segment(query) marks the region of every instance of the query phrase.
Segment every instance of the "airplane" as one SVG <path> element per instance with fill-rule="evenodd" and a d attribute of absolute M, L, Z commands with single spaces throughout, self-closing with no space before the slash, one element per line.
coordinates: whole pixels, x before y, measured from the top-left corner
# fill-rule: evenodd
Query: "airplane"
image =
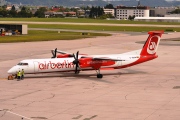
<path fill-rule="evenodd" d="M 148 33 L 149 35 L 142 49 L 136 50 L 133 51 L 120 54 L 99 55 L 93 55 L 79 54 L 79 51 L 77 51 L 76 55 L 74 54 L 62 51 L 56 49 L 51 51 L 53 56 L 51 57 L 53 58 L 37 59 L 29 59 L 20 61 L 17 65 L 13 66 L 9 71 L 8 69 L 8 74 L 15 75 L 20 70 L 24 69 L 26 75 L 27 74 L 45 73 L 60 72 L 69 72 L 74 71 L 76 75 L 77 74 L 81 71 L 91 70 L 95 70 L 97 73 L 97 78 L 103 78 L 103 76 L 100 72 L 101 70 L 118 69 L 124 68 L 139 64 L 157 58 L 158 56 L 156 53 L 161 37 L 164 32 L 165 31 L 149 31 Z M 61 53 L 58 56 L 57 53 Z"/>

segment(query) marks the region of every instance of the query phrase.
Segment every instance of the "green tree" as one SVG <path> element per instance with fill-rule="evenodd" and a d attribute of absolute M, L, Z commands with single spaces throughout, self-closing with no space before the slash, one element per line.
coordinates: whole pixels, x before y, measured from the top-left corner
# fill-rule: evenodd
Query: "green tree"
<path fill-rule="evenodd" d="M 105 13 L 104 12 L 103 8 L 100 8 L 100 6 L 96 7 L 92 6 L 92 8 L 91 8 L 89 17 L 92 18 L 96 18 L 101 16 Z"/>
<path fill-rule="evenodd" d="M 2 6 L 3 9 L 6 10 L 7 6 L 8 5 L 6 5 Z"/>
<path fill-rule="evenodd" d="M 107 18 L 116 18 L 111 14 L 106 14 Z"/>
<path fill-rule="evenodd" d="M 20 12 L 18 12 L 18 17 L 26 17 L 27 18 L 28 17 L 29 18 L 33 16 L 32 13 L 33 12 L 30 12 L 27 8 L 23 6 L 24 7 L 22 7 Z"/>
<path fill-rule="evenodd" d="M 60 12 L 64 12 L 64 9 L 66 9 L 62 6 L 58 7 L 60 8 L 59 11 Z"/>
<path fill-rule="evenodd" d="M 9 17 L 17 17 L 17 10 L 16 12 L 15 7 L 14 4 L 9 12 L 8 11 Z"/>
<path fill-rule="evenodd" d="M 109 4 L 105 6 L 105 9 L 114 9 L 113 5 L 111 4 Z"/>
<path fill-rule="evenodd" d="M 130 20 L 134 20 L 135 16 L 136 15 L 131 16 L 131 15 L 127 18 Z"/>
<path fill-rule="evenodd" d="M 45 16 L 45 12 L 47 11 L 46 7 L 42 7 L 40 8 L 36 11 L 34 15 L 35 17 L 44 18 Z"/>
<path fill-rule="evenodd" d="M 13 11 L 15 11 L 16 10 L 14 4 L 11 9 Z"/>
<path fill-rule="evenodd" d="M 7 17 L 8 16 L 8 12 L 4 7 L 0 7 L 0 16 L 3 17 Z"/>
<path fill-rule="evenodd" d="M 69 10 L 77 13 L 77 11 L 80 9 L 78 8 L 72 8 Z"/>
<path fill-rule="evenodd" d="M 64 12 L 69 12 L 72 11 L 68 8 L 64 8 Z"/>
<path fill-rule="evenodd" d="M 174 14 L 180 14 L 180 8 L 176 9 L 170 13 Z"/>
<path fill-rule="evenodd" d="M 89 10 L 92 9 L 88 6 L 84 7 L 86 6 L 83 6 L 79 8 L 85 10 Z"/>

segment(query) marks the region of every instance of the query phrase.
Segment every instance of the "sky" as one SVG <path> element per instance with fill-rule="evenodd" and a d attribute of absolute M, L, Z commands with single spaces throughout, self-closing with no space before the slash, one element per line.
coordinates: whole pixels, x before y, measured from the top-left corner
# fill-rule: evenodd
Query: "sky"
<path fill-rule="evenodd" d="M 164 0 L 167 1 L 180 1 L 180 0 Z"/>

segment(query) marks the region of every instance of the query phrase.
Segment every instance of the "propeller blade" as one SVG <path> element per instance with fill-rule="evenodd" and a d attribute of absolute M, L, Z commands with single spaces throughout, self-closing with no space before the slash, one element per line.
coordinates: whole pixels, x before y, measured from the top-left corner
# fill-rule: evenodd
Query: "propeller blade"
<path fill-rule="evenodd" d="M 52 58 L 56 58 L 57 50 L 57 48 L 54 48 L 56 49 L 51 51 L 53 56 L 52 57 Z"/>
<path fill-rule="evenodd" d="M 76 64 L 75 71 L 75 75 L 78 71 L 78 66 Z"/>
<path fill-rule="evenodd" d="M 57 47 L 55 50 L 54 58 L 56 58 L 57 52 Z"/>
<path fill-rule="evenodd" d="M 76 61 L 76 58 L 73 52 L 73 56 Z"/>
<path fill-rule="evenodd" d="M 75 73 L 78 73 L 78 68 L 80 68 L 79 65 L 78 54 L 79 56 L 79 51 L 77 51 L 76 56 L 73 54 L 74 59 L 73 64 L 75 64 Z"/>
<path fill-rule="evenodd" d="M 51 50 L 53 56 L 51 58 L 55 57 L 54 56 L 54 50 Z"/>
<path fill-rule="evenodd" d="M 76 55 L 76 59 L 78 59 L 79 51 L 77 51 Z"/>

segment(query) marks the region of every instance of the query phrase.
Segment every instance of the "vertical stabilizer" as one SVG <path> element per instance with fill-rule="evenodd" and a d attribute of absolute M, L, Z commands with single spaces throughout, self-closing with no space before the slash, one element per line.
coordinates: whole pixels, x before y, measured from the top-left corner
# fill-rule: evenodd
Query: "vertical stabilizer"
<path fill-rule="evenodd" d="M 140 55 L 155 55 L 158 48 L 158 47 L 161 37 L 164 32 L 165 31 L 152 31 L 148 32 L 149 36 L 145 43 L 143 47 Z"/>

